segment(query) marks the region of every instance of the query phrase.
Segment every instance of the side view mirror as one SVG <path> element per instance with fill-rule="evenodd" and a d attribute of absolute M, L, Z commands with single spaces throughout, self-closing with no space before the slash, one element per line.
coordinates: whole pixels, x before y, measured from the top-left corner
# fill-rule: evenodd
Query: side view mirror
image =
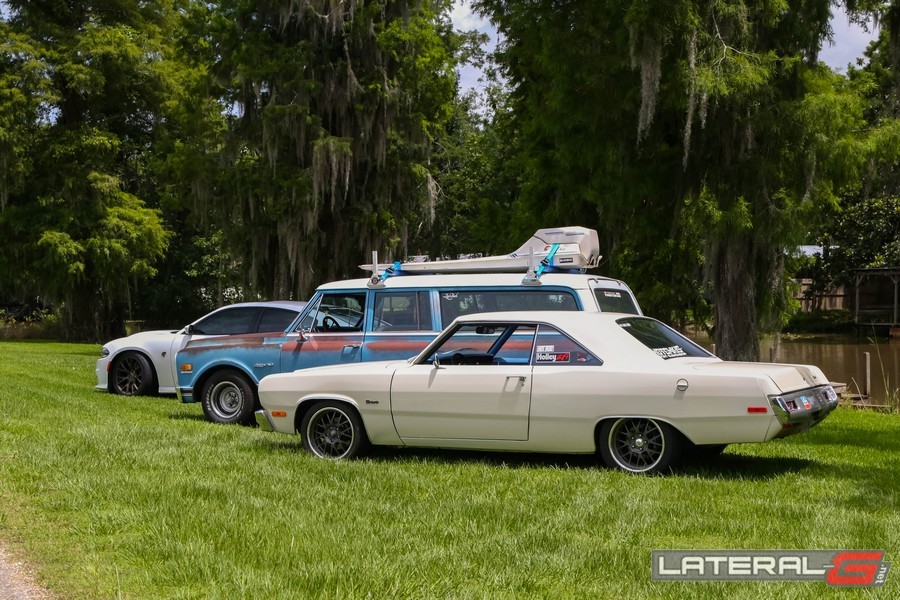
<path fill-rule="evenodd" d="M 193 324 L 189 324 L 189 325 L 185 327 L 185 333 L 188 335 L 193 335 L 194 333 L 194 328 Z"/>

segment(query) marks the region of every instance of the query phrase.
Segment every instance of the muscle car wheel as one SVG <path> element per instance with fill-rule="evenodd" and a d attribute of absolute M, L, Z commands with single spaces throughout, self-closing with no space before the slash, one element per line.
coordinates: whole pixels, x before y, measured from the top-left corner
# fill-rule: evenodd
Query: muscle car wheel
<path fill-rule="evenodd" d="M 352 458 L 362 453 L 370 445 L 361 421 L 355 410 L 342 403 L 326 401 L 317 403 L 305 414 L 301 424 L 301 433 L 303 445 L 306 450 L 322 458 L 343 459 Z"/>
<path fill-rule="evenodd" d="M 149 360 L 144 355 L 133 352 L 129 352 L 116 359 L 111 367 L 110 389 L 114 394 L 129 396 L 149 394 L 154 388 L 154 372 Z"/>
<path fill-rule="evenodd" d="M 222 424 L 249 423 L 255 407 L 255 395 L 253 387 L 247 377 L 236 370 L 228 369 L 213 374 L 203 387 L 202 398 L 201 402 L 204 413 L 208 420 Z"/>
<path fill-rule="evenodd" d="M 663 471 L 669 467 L 680 453 L 680 437 L 677 431 L 667 424 L 647 418 L 622 418 L 604 422 L 600 431 L 600 453 L 605 463 L 611 467 L 637 473 L 651 473 Z"/>

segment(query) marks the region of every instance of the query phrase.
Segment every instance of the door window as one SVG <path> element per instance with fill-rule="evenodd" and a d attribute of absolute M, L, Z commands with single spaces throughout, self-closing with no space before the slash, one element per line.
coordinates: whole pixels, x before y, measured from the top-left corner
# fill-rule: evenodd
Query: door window
<path fill-rule="evenodd" d="M 489 365 L 528 364 L 534 343 L 535 326 L 526 324 L 513 324 L 508 323 L 500 325 L 480 324 L 468 324 L 458 327 L 454 333 L 443 342 L 427 360 L 432 362 L 436 359 L 443 365 Z"/>
<path fill-rule="evenodd" d="M 324 293 L 317 301 L 300 324 L 299 329 L 316 332 L 357 332 L 362 331 L 364 322 L 366 296 L 366 292 L 341 292 L 339 293 Z"/>

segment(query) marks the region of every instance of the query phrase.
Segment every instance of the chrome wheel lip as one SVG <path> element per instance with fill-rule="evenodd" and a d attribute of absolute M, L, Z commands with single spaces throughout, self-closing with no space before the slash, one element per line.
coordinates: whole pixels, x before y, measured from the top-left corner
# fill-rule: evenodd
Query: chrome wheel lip
<path fill-rule="evenodd" d="M 305 432 L 308 448 L 318 457 L 336 460 L 344 458 L 352 451 L 357 436 L 357 432 L 350 417 L 345 411 L 333 406 L 327 406 L 316 410 L 309 419 Z"/>
<path fill-rule="evenodd" d="M 209 393 L 209 406 L 213 413 L 223 419 L 230 419 L 239 414 L 244 401 L 243 393 L 239 387 L 234 382 L 228 381 L 221 381 L 216 384 Z"/>
<path fill-rule="evenodd" d="M 665 454 L 666 446 L 666 439 L 661 426 L 653 419 L 641 417 L 635 417 L 617 419 L 610 429 L 607 441 L 607 447 L 615 463 L 621 468 L 630 472 L 639 473 L 651 471 L 659 464 Z"/>

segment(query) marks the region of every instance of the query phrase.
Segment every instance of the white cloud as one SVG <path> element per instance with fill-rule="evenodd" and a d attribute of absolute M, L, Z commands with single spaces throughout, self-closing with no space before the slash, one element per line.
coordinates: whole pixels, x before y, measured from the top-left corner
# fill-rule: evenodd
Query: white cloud
<path fill-rule="evenodd" d="M 857 58 L 863 57 L 863 54 L 869 43 L 877 37 L 878 31 L 871 23 L 868 27 L 868 31 L 859 25 L 850 23 L 847 15 L 842 12 L 833 16 L 831 23 L 834 33 L 834 44 L 830 46 L 827 41 L 819 54 L 819 60 L 838 71 L 844 72 L 848 64 L 856 65 Z"/>
<path fill-rule="evenodd" d="M 485 47 L 485 52 L 492 52 L 496 46 L 498 37 L 496 29 L 489 20 L 473 13 L 468 0 L 455 0 L 451 13 L 451 19 L 456 29 L 466 31 L 475 30 L 488 35 L 489 39 Z M 483 75 L 482 70 L 472 65 L 462 65 L 458 70 L 459 76 L 460 92 L 481 87 L 479 81 Z"/>
<path fill-rule="evenodd" d="M 468 0 L 455 0 L 451 13 L 451 19 L 456 28 L 467 31 L 473 29 L 490 34 L 492 38 L 496 36 L 495 29 L 490 21 L 472 12 Z"/>

